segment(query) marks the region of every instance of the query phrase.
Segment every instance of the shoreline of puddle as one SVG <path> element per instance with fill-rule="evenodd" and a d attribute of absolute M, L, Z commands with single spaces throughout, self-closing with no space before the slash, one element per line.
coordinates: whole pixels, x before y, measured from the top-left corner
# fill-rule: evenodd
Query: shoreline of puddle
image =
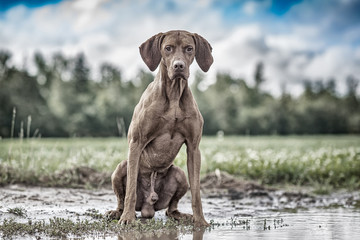
<path fill-rule="evenodd" d="M 213 221 L 213 229 L 208 229 L 202 232 L 185 233 L 169 231 L 156 235 L 138 233 L 136 239 L 210 239 L 214 238 L 229 239 L 237 239 L 255 237 L 262 239 L 300 239 L 295 236 L 308 237 L 337 236 L 341 239 L 355 239 L 360 237 L 360 191 L 350 192 L 343 190 L 327 195 L 312 195 L 305 193 L 253 188 L 240 191 L 224 191 L 224 189 L 203 189 L 202 194 L 202 200 L 205 218 L 209 221 Z M 16 185 L 8 185 L 0 189 L 0 222 L 3 223 L 4 219 L 13 219 L 17 222 L 25 223 L 29 221 L 47 221 L 54 217 L 76 220 L 83 219 L 94 220 L 88 213 L 93 211 L 102 214 L 116 207 L 116 197 L 111 189 L 105 188 L 89 190 L 83 189 L 35 187 Z M 189 191 L 179 202 L 179 210 L 186 213 L 192 213 L 191 204 L 191 195 Z M 84 236 L 85 238 L 128 239 L 134 238 L 134 233 L 120 233 L 119 235 L 101 236 Z M 25 217 L 17 216 L 7 211 L 13 208 L 23 208 L 27 211 Z M 166 220 L 165 211 L 163 210 L 155 213 L 155 219 Z M 247 225 L 241 224 L 233 226 L 230 221 L 248 221 Z M 291 236 L 290 231 L 297 234 Z M 138 211 L 137 216 L 141 216 Z"/>

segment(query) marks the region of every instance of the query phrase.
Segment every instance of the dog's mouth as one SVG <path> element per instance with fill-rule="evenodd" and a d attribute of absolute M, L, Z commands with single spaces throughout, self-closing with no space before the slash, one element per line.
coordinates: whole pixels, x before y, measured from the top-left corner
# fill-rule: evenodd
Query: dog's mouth
<path fill-rule="evenodd" d="M 182 79 L 187 80 L 187 78 L 184 74 L 178 73 L 174 75 L 171 80 L 181 80 Z"/>

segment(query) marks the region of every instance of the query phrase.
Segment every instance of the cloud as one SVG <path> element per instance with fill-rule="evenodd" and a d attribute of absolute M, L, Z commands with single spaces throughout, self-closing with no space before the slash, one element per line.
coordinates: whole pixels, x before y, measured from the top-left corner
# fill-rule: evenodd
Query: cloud
<path fill-rule="evenodd" d="M 242 12 L 248 15 L 253 16 L 257 13 L 259 12 L 263 12 L 272 5 L 270 0 L 266 0 L 264 1 L 249 1 L 245 2 L 242 8 Z"/>
<path fill-rule="evenodd" d="M 20 6 L 14 7 L 5 12 L 0 19 L 0 45 L 10 50 L 13 54 L 13 63 L 21 67 L 25 57 L 32 58 L 34 51 L 41 51 L 48 59 L 53 53 L 61 51 L 68 56 L 73 56 L 80 52 L 84 52 L 90 65 L 96 69 L 100 63 L 109 62 L 120 67 L 125 78 L 129 79 L 134 77 L 140 68 L 147 69 L 142 61 L 137 48 L 144 41 L 156 33 L 174 29 L 183 29 L 201 34 L 212 44 L 215 62 L 207 75 L 209 83 L 213 82 L 218 71 L 229 73 L 235 77 L 245 78 L 251 85 L 256 63 L 262 61 L 265 65 L 265 76 L 267 80 L 264 84 L 264 89 L 279 95 L 281 86 L 286 84 L 288 90 L 298 94 L 303 79 L 326 79 L 333 76 L 342 85 L 347 75 L 359 76 L 360 43 L 359 16 L 356 11 L 360 10 L 358 1 L 345 0 L 317 1 L 304 1 L 288 7 L 288 11 L 279 16 L 270 11 L 277 1 L 246 1 L 242 4 L 232 1 L 203 0 L 194 2 L 189 0 L 164 1 L 148 0 L 144 1 L 86 0 L 76 0 L 35 8 Z M 195 64 L 191 69 L 193 73 L 199 69 Z"/>
<path fill-rule="evenodd" d="M 254 84 L 253 79 L 256 63 L 261 61 L 265 64 L 265 69 L 264 73 L 267 80 L 262 88 L 276 95 L 280 94 L 283 86 L 286 86 L 287 90 L 296 95 L 300 94 L 302 90 L 302 82 L 305 80 L 328 80 L 334 77 L 343 94 L 345 90 L 345 80 L 349 75 L 360 76 L 360 67 L 359 48 L 355 50 L 351 47 L 346 45 L 326 46 L 324 42 L 312 31 L 312 27 L 295 27 L 293 32 L 286 34 L 273 34 L 269 33 L 259 25 L 244 25 L 237 28 L 228 36 L 214 45 L 214 57 L 221 60 L 214 64 L 215 69 L 222 71 L 228 72 L 235 77 L 239 77 L 247 80 L 250 84 Z M 306 29 L 310 29 L 307 34 L 302 34 Z"/>
<path fill-rule="evenodd" d="M 137 1 L 137 5 L 130 1 L 118 1 L 96 0 L 90 1 L 79 0 L 77 1 L 65 1 L 55 5 L 50 5 L 39 8 L 29 9 L 23 6 L 17 6 L 6 12 L 4 19 L 0 21 L 0 26 L 3 30 L 0 34 L 0 45 L 5 46 L 13 52 L 15 64 L 21 65 L 25 56 L 31 57 L 35 51 L 40 51 L 49 56 L 58 51 L 64 52 L 67 56 L 72 56 L 80 52 L 84 52 L 92 66 L 97 66 L 104 61 L 108 61 L 120 66 L 123 70 L 125 76 L 129 78 L 134 76 L 138 67 L 146 68 L 142 62 L 138 52 L 138 46 L 144 41 L 156 33 L 173 29 L 187 29 L 194 32 L 209 33 L 207 37 L 215 38 L 223 34 L 220 16 L 215 10 L 209 9 L 207 4 L 203 2 L 195 3 L 192 8 L 188 8 L 188 2 L 185 4 L 178 0 L 174 7 L 162 4 L 158 1 Z M 200 13 L 204 13 L 203 17 L 199 19 Z M 187 13 L 183 14 L 186 9 Z"/>
<path fill-rule="evenodd" d="M 360 35 L 358 35 L 354 38 L 344 39 L 343 36 L 350 33 L 359 28 L 360 20 L 360 1 L 352 0 L 331 0 L 327 1 L 315 0 L 316 1 L 306 0 L 295 6 L 285 15 L 285 19 L 289 26 L 292 26 L 297 23 L 308 26 L 315 25 L 317 28 L 318 34 L 322 36 L 326 39 L 328 44 L 351 43 L 357 42 L 360 43 Z"/>

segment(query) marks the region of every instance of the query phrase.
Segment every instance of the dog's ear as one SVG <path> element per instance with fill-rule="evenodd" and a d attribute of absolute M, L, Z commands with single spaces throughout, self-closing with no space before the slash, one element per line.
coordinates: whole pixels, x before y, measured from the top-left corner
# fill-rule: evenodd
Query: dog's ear
<path fill-rule="evenodd" d="M 162 41 L 165 35 L 163 33 L 159 33 L 159 34 L 153 36 L 143 43 L 139 48 L 141 57 L 151 71 L 154 71 L 158 66 L 161 60 L 161 53 L 160 49 Z"/>
<path fill-rule="evenodd" d="M 193 36 L 195 43 L 196 52 L 195 53 L 195 58 L 200 68 L 205 72 L 207 72 L 212 64 L 213 62 L 213 58 L 211 52 L 212 52 L 212 48 L 208 41 L 201 36 L 195 33 L 194 32 Z"/>

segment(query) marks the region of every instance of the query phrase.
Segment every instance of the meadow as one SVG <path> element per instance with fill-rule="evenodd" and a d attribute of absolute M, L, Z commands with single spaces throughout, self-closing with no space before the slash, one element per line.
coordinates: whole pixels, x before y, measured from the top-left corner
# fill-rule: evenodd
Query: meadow
<path fill-rule="evenodd" d="M 202 165 L 201 172 L 202 176 L 218 169 L 248 180 L 254 180 L 266 185 L 293 185 L 314 187 L 319 192 L 325 191 L 336 188 L 346 188 L 350 190 L 360 189 L 360 136 L 331 136 L 256 136 L 203 137 L 200 148 L 202 153 Z M 99 187 L 110 183 L 110 175 L 118 163 L 127 158 L 127 141 L 123 138 L 91 138 L 47 139 L 0 139 L 0 185 L 6 185 L 16 183 L 31 185 L 71 187 Z M 184 145 L 174 163 L 186 171 L 186 150 Z"/>

